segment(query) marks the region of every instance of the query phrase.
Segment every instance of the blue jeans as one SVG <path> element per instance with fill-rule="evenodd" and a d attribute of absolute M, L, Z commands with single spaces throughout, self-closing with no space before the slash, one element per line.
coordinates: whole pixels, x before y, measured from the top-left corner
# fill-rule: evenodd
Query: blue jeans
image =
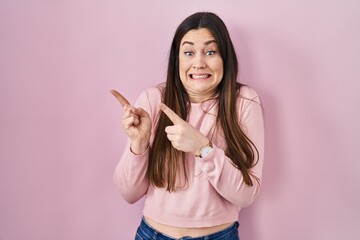
<path fill-rule="evenodd" d="M 240 239 L 238 235 L 238 228 L 239 224 L 240 223 L 236 222 L 234 224 L 227 228 L 218 232 L 214 233 L 204 236 L 192 238 L 193 237 L 183 237 L 179 239 L 181 240 L 191 239 L 196 240 L 238 240 Z M 176 240 L 176 239 L 161 233 L 156 230 L 146 223 L 144 219 L 142 219 L 142 220 L 139 227 L 138 227 L 136 235 L 135 240 Z"/>

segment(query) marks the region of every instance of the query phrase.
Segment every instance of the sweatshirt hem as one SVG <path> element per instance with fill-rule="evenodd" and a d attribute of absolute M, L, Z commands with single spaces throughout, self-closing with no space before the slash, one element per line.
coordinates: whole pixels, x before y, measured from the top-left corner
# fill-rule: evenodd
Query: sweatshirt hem
<path fill-rule="evenodd" d="M 160 215 L 150 211 L 148 209 L 144 209 L 143 211 L 143 215 L 161 224 L 177 227 L 197 228 L 204 227 L 211 227 L 227 223 L 238 221 L 238 212 L 234 213 L 228 216 L 205 217 L 201 217 L 197 218 L 189 216 L 190 217 L 185 218 L 175 217 L 172 215 L 164 214 Z"/>

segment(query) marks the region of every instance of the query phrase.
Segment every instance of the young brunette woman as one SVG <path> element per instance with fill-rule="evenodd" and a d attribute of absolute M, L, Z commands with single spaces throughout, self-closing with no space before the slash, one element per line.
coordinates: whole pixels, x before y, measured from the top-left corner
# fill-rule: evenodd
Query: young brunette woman
<path fill-rule="evenodd" d="M 252 204 L 260 189 L 263 163 L 264 134 L 262 108 L 259 97 L 253 89 L 238 82 L 238 64 L 234 48 L 225 24 L 217 15 L 207 12 L 199 12 L 188 17 L 177 27 L 170 51 L 166 82 L 142 92 L 134 105 L 130 104 L 121 94 L 114 90 L 110 90 L 123 106 L 123 114 L 122 125 L 129 139 L 127 145 L 114 173 L 114 181 L 124 199 L 131 204 L 145 196 L 145 203 L 142 220 L 136 234 L 135 239 L 157 239 L 161 240 L 182 239 L 210 239 L 215 240 L 224 239 L 229 240 L 238 239 L 238 214 L 241 209 Z"/>

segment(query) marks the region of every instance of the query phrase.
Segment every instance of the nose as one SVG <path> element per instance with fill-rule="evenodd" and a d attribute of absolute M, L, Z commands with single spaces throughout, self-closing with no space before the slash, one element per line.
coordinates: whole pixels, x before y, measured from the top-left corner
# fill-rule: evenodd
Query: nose
<path fill-rule="evenodd" d="M 193 68 L 199 69 L 203 69 L 206 68 L 206 63 L 203 55 L 202 54 L 198 54 L 194 59 Z"/>

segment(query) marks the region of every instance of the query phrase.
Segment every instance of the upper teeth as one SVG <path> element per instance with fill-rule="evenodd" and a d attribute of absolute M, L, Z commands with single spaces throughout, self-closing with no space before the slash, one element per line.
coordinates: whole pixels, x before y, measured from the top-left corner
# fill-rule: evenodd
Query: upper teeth
<path fill-rule="evenodd" d="M 202 78 L 206 78 L 209 76 L 207 74 L 201 75 L 194 75 L 193 73 L 192 77 L 197 79 Z"/>

